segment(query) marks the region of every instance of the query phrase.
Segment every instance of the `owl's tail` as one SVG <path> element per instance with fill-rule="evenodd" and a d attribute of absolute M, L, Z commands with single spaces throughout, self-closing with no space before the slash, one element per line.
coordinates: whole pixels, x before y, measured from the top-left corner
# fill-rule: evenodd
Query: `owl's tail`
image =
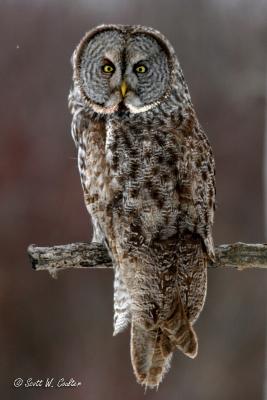
<path fill-rule="evenodd" d="M 160 328 L 147 330 L 136 322 L 132 321 L 131 340 L 131 355 L 132 363 L 135 375 L 138 382 L 143 385 L 150 388 L 158 387 L 169 367 L 173 351 L 177 348 L 181 350 L 186 355 L 192 358 L 196 357 L 198 348 L 197 336 L 191 324 L 186 317 L 183 306 L 179 298 L 177 302 L 177 306 L 171 317 L 162 323 Z"/>
<path fill-rule="evenodd" d="M 132 363 L 137 382 L 150 388 L 154 388 L 158 386 L 166 372 L 168 371 L 172 355 L 172 351 L 164 352 L 161 345 L 162 336 L 164 335 L 161 330 L 147 330 L 133 322 L 131 332 L 131 355 Z"/>
<path fill-rule="evenodd" d="M 176 306 L 175 310 L 172 315 L 168 320 L 164 321 L 164 326 L 163 331 L 168 338 L 171 344 L 176 347 L 180 350 L 186 355 L 191 358 L 195 358 L 197 356 L 198 348 L 198 342 L 196 334 L 191 323 L 188 319 L 184 310 L 183 305 L 179 296 Z"/>

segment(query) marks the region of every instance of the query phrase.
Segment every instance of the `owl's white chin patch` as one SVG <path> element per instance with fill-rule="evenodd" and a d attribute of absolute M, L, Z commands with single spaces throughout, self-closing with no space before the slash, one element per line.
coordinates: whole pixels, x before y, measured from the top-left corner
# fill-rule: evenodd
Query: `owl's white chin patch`
<path fill-rule="evenodd" d="M 111 114 L 117 111 L 118 107 L 118 104 L 113 105 L 108 107 L 99 105 L 98 104 L 90 103 L 91 108 L 97 113 L 102 114 Z"/>
<path fill-rule="evenodd" d="M 94 111 L 98 113 L 108 114 L 116 112 L 118 110 L 118 106 L 121 101 L 121 97 L 119 93 L 113 93 L 110 97 L 108 101 L 104 102 L 106 103 L 102 105 L 99 105 L 95 103 L 92 102 L 91 105 Z"/>
<path fill-rule="evenodd" d="M 138 107 L 134 106 L 136 105 L 128 104 L 126 102 L 126 105 L 132 114 L 133 113 L 140 113 L 145 112 L 155 107 L 156 104 L 155 103 L 142 106 Z"/>
<path fill-rule="evenodd" d="M 109 99 L 105 104 L 101 105 L 91 102 L 91 106 L 94 111 L 98 113 L 111 114 L 117 112 L 120 104 L 124 103 L 125 107 L 132 113 L 136 114 L 145 112 L 153 108 L 159 104 L 159 102 L 155 102 L 145 105 L 140 101 L 139 97 L 132 92 L 127 93 L 126 97 L 123 99 L 120 93 L 116 92 L 111 95 Z"/>
<path fill-rule="evenodd" d="M 126 106 L 130 111 L 132 113 L 140 113 L 145 112 L 155 107 L 158 103 L 159 102 L 156 102 L 145 105 L 140 101 L 139 97 L 135 95 L 136 94 L 130 92 L 127 95 L 124 102 Z"/>

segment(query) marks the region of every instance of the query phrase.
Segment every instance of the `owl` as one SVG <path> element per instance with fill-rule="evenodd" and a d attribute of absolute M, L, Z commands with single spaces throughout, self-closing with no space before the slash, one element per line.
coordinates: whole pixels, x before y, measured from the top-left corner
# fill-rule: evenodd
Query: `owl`
<path fill-rule="evenodd" d="M 72 55 L 73 83 L 69 96 L 69 107 L 73 118 L 71 130 L 78 152 L 78 165 L 86 206 L 91 216 L 94 229 L 93 241 L 102 242 L 107 248 L 114 264 L 114 336 L 131 324 L 131 359 L 137 382 L 150 388 L 158 387 L 164 375 L 169 368 L 172 355 L 177 348 L 190 358 L 197 356 L 198 342 L 194 326 L 205 302 L 207 282 L 207 263 L 214 260 L 214 248 L 212 234 L 215 198 L 215 171 L 213 153 L 207 138 L 198 121 L 181 68 L 172 46 L 160 32 L 148 27 L 120 25 L 101 25 L 86 33 Z"/>

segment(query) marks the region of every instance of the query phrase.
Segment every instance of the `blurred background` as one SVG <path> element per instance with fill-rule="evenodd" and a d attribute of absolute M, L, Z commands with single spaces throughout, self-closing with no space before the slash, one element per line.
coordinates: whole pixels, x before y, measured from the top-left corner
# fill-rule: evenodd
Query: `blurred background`
<path fill-rule="evenodd" d="M 67 98 L 71 80 L 70 58 L 73 50 L 85 32 L 100 23 L 144 24 L 159 29 L 169 38 L 176 50 L 184 72 L 198 116 L 208 135 L 216 156 L 218 205 L 214 234 L 216 244 L 235 242 L 264 242 L 263 157 L 266 66 L 267 2 L 259 0 L 83 0 L 78 1 L 26 0 L 0 0 L 0 75 L 1 79 L 0 122 L 0 227 L 0 249 L 1 259 L 0 282 L 0 392 L 3 399 L 67 399 L 118 400 L 125 399 L 186 400 L 201 399 L 210 400 L 263 399 L 266 322 L 266 272 L 260 270 L 239 272 L 232 270 L 209 270 L 209 289 L 205 308 L 196 326 L 200 344 L 199 357 L 193 361 L 176 352 L 171 369 L 158 391 L 146 391 L 136 384 L 131 367 L 129 351 L 129 331 L 112 338 L 113 272 L 108 270 L 71 270 L 62 272 L 55 281 L 45 272 L 33 272 L 26 254 L 28 244 L 50 245 L 91 240 L 90 220 L 84 206 L 78 173 L 75 148 L 70 135 L 70 117 L 67 107 Z M 74 389 L 14 389 L 13 382 L 16 377 L 37 379 L 71 377 L 82 382 L 82 387 Z"/>

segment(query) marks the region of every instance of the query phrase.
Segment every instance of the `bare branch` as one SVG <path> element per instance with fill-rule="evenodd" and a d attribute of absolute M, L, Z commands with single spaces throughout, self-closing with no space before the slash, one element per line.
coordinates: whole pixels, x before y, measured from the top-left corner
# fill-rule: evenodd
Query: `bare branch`
<path fill-rule="evenodd" d="M 28 246 L 28 252 L 33 268 L 38 271 L 42 270 L 46 270 L 54 277 L 56 277 L 57 272 L 69 268 L 112 268 L 112 261 L 105 246 L 99 243 L 91 242 L 93 243 L 78 243 L 48 247 L 40 247 L 33 245 Z M 216 247 L 216 259 L 214 263 L 209 265 L 210 268 L 222 268 L 229 267 L 241 270 L 249 268 L 267 268 L 267 244 L 254 244 L 237 243 L 233 244 L 227 244 Z"/>

